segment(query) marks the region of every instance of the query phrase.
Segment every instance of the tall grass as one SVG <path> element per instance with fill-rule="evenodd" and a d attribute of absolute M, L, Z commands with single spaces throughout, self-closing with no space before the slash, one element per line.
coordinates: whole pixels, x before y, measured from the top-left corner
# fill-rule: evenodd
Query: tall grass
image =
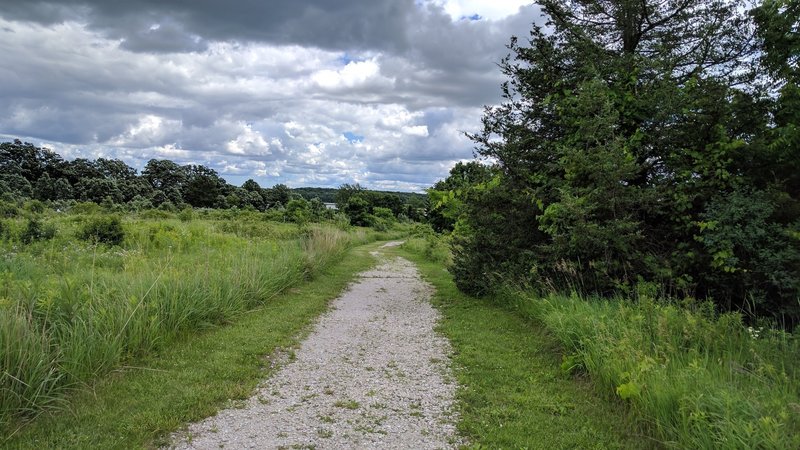
<path fill-rule="evenodd" d="M 551 294 L 543 296 L 522 289 L 505 287 L 492 299 L 507 305 L 531 320 L 540 323 L 562 343 L 564 352 L 562 368 L 567 372 L 581 371 L 590 374 L 601 390 L 628 403 L 652 436 L 668 447 L 694 449 L 740 448 L 777 449 L 800 448 L 800 340 L 797 335 L 766 326 L 754 328 L 746 326 L 738 314 L 717 314 L 711 304 L 688 300 L 673 303 L 657 301 L 644 289 L 632 298 L 601 299 L 570 295 Z M 417 238 L 404 247 L 423 255 L 436 255 L 438 246 Z"/>
<path fill-rule="evenodd" d="M 440 263 L 446 266 L 452 263 L 452 259 L 447 236 L 437 235 L 429 226 L 419 225 L 410 230 L 411 235 L 403 244 L 403 248 L 413 253 L 423 256 L 430 261 Z"/>
<path fill-rule="evenodd" d="M 161 348 L 183 335 L 230 321 L 239 314 L 264 303 L 283 290 L 303 280 L 341 256 L 347 247 L 374 237 L 363 231 L 351 232 L 320 225 L 302 229 L 294 225 L 255 221 L 223 221 L 131 218 L 124 223 L 126 239 L 120 248 L 97 245 L 75 239 L 86 216 L 50 216 L 48 223 L 57 224 L 58 234 L 54 239 L 25 245 L 12 239 L 3 240 L 0 261 L 0 430 L 20 419 L 29 418 L 46 409 L 62 406 L 66 393 L 132 359 Z M 22 227 L 22 222 L 10 226 Z"/>
<path fill-rule="evenodd" d="M 523 314 L 544 324 L 565 345 L 564 369 L 587 371 L 606 390 L 629 402 L 657 438 L 669 446 L 681 448 L 800 448 L 800 343 L 795 335 L 767 327 L 756 329 L 745 326 L 739 314 L 716 315 L 711 304 L 680 304 L 658 303 L 646 295 L 639 295 L 636 301 L 620 298 L 608 300 L 552 294 L 544 298 L 518 290 L 509 290 L 500 295 L 503 301 L 511 302 Z"/>

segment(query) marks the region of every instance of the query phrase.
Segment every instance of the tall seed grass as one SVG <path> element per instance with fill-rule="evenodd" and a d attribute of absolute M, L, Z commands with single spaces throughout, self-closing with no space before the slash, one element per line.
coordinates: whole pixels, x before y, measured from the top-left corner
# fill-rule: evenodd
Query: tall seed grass
<path fill-rule="evenodd" d="M 59 231 L 57 239 L 25 245 L 5 240 L 0 265 L 0 429 L 45 410 L 62 406 L 68 392 L 138 356 L 158 350 L 180 336 L 230 321 L 238 315 L 265 302 L 287 288 L 307 278 L 342 255 L 348 246 L 366 241 L 374 237 L 364 232 L 348 232 L 325 226 L 300 229 L 293 225 L 262 222 L 257 224 L 227 225 L 205 220 L 180 221 L 176 219 L 133 219 L 125 222 L 126 238 L 122 248 L 82 243 L 74 238 L 85 218 L 78 216 L 55 217 Z"/>

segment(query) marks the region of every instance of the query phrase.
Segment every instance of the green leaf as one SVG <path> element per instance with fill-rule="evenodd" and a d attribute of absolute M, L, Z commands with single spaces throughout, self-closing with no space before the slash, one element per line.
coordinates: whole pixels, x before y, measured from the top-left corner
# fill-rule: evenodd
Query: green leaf
<path fill-rule="evenodd" d="M 616 393 L 623 399 L 629 399 L 639 397 L 641 393 L 641 389 L 639 385 L 632 381 L 619 385 L 616 389 Z"/>

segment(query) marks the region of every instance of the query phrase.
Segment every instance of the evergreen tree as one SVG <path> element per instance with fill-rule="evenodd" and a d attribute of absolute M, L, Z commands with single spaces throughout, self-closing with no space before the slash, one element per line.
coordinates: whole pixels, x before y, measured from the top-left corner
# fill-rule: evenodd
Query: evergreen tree
<path fill-rule="evenodd" d="M 473 291 L 485 291 L 499 273 L 524 279 L 540 287 L 580 288 L 601 294 L 627 290 L 640 280 L 658 281 L 670 293 L 709 296 L 728 309 L 740 308 L 755 292 L 761 313 L 786 312 L 788 307 L 799 318 L 796 259 L 792 252 L 758 253 L 742 244 L 749 239 L 771 249 L 798 247 L 793 225 L 800 215 L 780 205 L 797 205 L 796 170 L 782 171 L 779 166 L 797 167 L 797 145 L 792 141 L 797 111 L 788 76 L 775 112 L 756 75 L 755 28 L 742 1 L 688 0 L 664 2 L 652 0 L 543 1 L 539 2 L 548 20 L 546 29 L 535 27 L 526 46 L 513 38 L 509 47 L 512 53 L 499 64 L 509 79 L 503 86 L 504 104 L 485 110 L 482 132 L 474 136 L 479 155 L 497 161 L 497 171 L 490 181 L 478 182 L 465 191 L 461 219 L 455 228 L 454 271 L 458 285 Z M 766 24 L 785 31 L 785 15 L 796 3 L 792 0 L 773 0 L 782 6 L 757 13 L 762 36 Z M 716 225 L 722 220 L 739 222 L 735 229 L 753 230 L 762 225 L 778 233 L 774 239 L 732 235 Z M 784 73 L 796 65 L 796 51 L 788 58 L 767 56 Z M 744 198 L 767 203 L 766 209 L 746 209 Z M 731 274 L 745 274 L 744 282 L 731 284 Z M 779 278 L 768 273 L 778 266 L 787 267 Z M 764 38 L 767 55 L 771 44 Z M 786 42 L 772 47 L 787 48 Z"/>

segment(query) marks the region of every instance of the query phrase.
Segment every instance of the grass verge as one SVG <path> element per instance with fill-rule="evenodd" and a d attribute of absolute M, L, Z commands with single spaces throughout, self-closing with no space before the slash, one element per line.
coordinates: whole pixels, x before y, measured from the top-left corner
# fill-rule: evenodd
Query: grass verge
<path fill-rule="evenodd" d="M 34 422 L 18 430 L 0 446 L 11 448 L 150 448 L 166 444 L 169 433 L 178 429 L 186 423 L 199 420 L 232 403 L 250 396 L 258 382 L 269 374 L 269 355 L 282 348 L 289 348 L 299 342 L 302 333 L 351 280 L 354 274 L 367 268 L 374 262 L 369 252 L 377 243 L 352 249 L 339 263 L 322 268 L 314 279 L 278 295 L 267 304 L 242 315 L 230 325 L 210 329 L 198 335 L 179 339 L 170 346 L 100 378 L 91 388 L 77 392 L 70 400 L 69 411 L 42 415 Z"/>
<path fill-rule="evenodd" d="M 655 301 L 644 292 L 640 292 L 636 301 L 624 298 L 607 300 L 552 294 L 543 298 L 530 293 L 513 290 L 502 294 L 503 300 L 514 307 L 520 315 L 542 324 L 561 342 L 566 351 L 565 366 L 588 373 L 603 392 L 614 393 L 625 401 L 653 436 L 672 448 L 713 449 L 779 449 L 800 448 L 800 344 L 795 335 L 777 329 L 745 327 L 739 314 L 716 314 L 712 305 L 695 303 L 673 304 Z"/>
<path fill-rule="evenodd" d="M 672 448 L 711 449 L 777 449 L 800 448 L 800 340 L 797 335 L 768 326 L 745 326 L 741 315 L 733 313 L 718 314 L 711 303 L 688 298 L 681 301 L 655 300 L 655 286 L 642 284 L 632 298 L 622 297 L 604 299 L 554 293 L 545 295 L 506 286 L 489 299 L 469 300 L 453 288 L 451 295 L 461 305 L 493 312 L 498 305 L 531 326 L 530 333 L 545 336 L 558 344 L 556 353 L 562 353 L 561 369 L 579 376 L 589 376 L 596 390 L 617 405 L 623 405 L 654 444 Z M 438 263 L 438 276 L 451 280 L 442 267 L 448 260 L 447 248 L 441 238 L 423 235 L 412 239 L 404 246 L 406 250 Z M 488 332 L 486 340 L 496 339 Z"/>
<path fill-rule="evenodd" d="M 650 448 L 657 444 L 639 435 L 631 417 L 622 405 L 613 398 L 601 396 L 587 379 L 566 373 L 561 367 L 560 346 L 557 339 L 536 325 L 508 309 L 483 299 L 474 299 L 459 292 L 441 262 L 431 262 L 422 254 L 400 249 L 399 253 L 415 262 L 424 276 L 436 289 L 433 301 L 443 317 L 438 329 L 452 342 L 455 353 L 453 361 L 460 388 L 458 394 L 460 413 L 459 431 L 470 441 L 472 448 L 517 448 L 570 449 Z"/>

